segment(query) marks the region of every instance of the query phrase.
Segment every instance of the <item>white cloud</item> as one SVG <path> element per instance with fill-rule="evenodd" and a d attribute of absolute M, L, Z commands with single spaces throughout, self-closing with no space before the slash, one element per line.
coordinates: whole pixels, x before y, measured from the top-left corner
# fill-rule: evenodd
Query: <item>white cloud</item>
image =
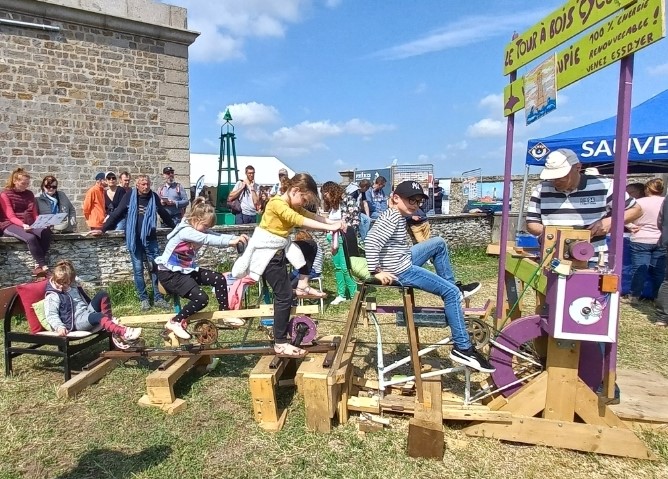
<path fill-rule="evenodd" d="M 467 128 L 467 135 L 473 137 L 496 137 L 505 135 L 506 131 L 506 123 L 500 120 L 496 120 L 489 118 L 485 118 L 477 122 Z"/>
<path fill-rule="evenodd" d="M 421 94 L 425 92 L 427 88 L 427 86 L 425 82 L 420 82 L 416 87 L 414 91 L 415 94 Z"/>
<path fill-rule="evenodd" d="M 479 105 L 481 107 L 488 108 L 495 112 L 503 112 L 503 94 L 489 94 L 480 100 Z"/>
<path fill-rule="evenodd" d="M 505 35 L 523 25 L 531 25 L 548 13 L 545 9 L 526 12 L 515 12 L 505 15 L 471 16 L 450 24 L 431 32 L 420 38 L 376 52 L 374 56 L 390 60 L 402 59 L 464 46 L 474 44 L 496 36 Z"/>
<path fill-rule="evenodd" d="M 184 7 L 188 9 L 188 28 L 201 33 L 189 51 L 192 60 L 202 62 L 221 62 L 244 57 L 245 41 L 250 38 L 282 38 L 290 25 L 302 21 L 313 4 L 313 0 L 283 0 L 279 1 L 257 0 L 235 0 L 215 1 L 193 0 L 169 0 L 167 3 Z M 336 8 L 342 0 L 325 0 L 325 7 Z"/>
<path fill-rule="evenodd" d="M 664 64 L 659 64 L 648 68 L 648 71 L 650 75 L 655 76 L 661 76 L 668 75 L 668 63 L 662 63 Z"/>
<path fill-rule="evenodd" d="M 345 162 L 343 160 L 339 159 L 338 159 L 334 161 L 334 165 L 340 167 L 345 165 Z"/>
<path fill-rule="evenodd" d="M 230 111 L 234 124 L 246 126 L 253 126 L 264 125 L 278 122 L 280 118 L 279 112 L 275 107 L 255 102 L 241 103 L 228 105 L 226 108 Z M 226 121 L 223 118 L 225 111 L 218 112 L 218 124 L 221 125 Z"/>
<path fill-rule="evenodd" d="M 467 149 L 468 148 L 468 144 L 466 140 L 463 140 L 452 144 L 448 144 L 446 147 L 447 150 L 458 150 L 462 151 Z"/>
<path fill-rule="evenodd" d="M 328 120 L 320 121 L 305 121 L 293 126 L 279 128 L 266 138 L 272 144 L 271 148 L 287 156 L 300 156 L 315 150 L 329 149 L 325 142 L 327 139 L 346 135 L 354 135 L 367 139 L 373 135 L 381 132 L 394 130 L 397 126 L 386 124 L 376 124 L 355 118 L 345 122 L 333 123 Z"/>

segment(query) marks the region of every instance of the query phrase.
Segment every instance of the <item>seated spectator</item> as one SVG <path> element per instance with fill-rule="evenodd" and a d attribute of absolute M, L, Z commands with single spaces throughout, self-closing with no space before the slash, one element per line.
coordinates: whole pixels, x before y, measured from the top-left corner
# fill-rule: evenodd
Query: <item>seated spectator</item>
<path fill-rule="evenodd" d="M 58 181 L 53 175 L 48 175 L 42 179 L 41 188 L 41 193 L 36 199 L 39 215 L 49 214 L 66 213 L 67 216 L 62 223 L 54 226 L 53 231 L 59 233 L 68 233 L 76 231 L 77 225 L 77 218 L 76 211 L 66 194 L 58 189 Z"/>
<path fill-rule="evenodd" d="M 61 260 L 55 265 L 52 276 L 48 281 L 44 303 L 44 313 L 49 326 L 60 336 L 64 336 L 73 331 L 92 331 L 99 326 L 103 329 L 121 337 L 125 342 L 132 342 L 138 339 L 143 329 L 123 326 L 115 322 L 113 318 L 109 295 L 104 291 L 100 291 L 90 301 L 82 295 L 76 283 L 76 273 L 72 264 L 69 260 Z"/>
<path fill-rule="evenodd" d="M 126 190 L 118 185 L 118 180 L 115 174 L 110 171 L 106 173 L 107 190 L 106 188 L 104 199 L 105 203 L 105 213 L 106 211 L 105 221 L 120 204 L 122 199 L 126 192 Z M 116 226 L 115 230 L 125 230 L 126 219 L 124 217 Z"/>
<path fill-rule="evenodd" d="M 28 189 L 30 182 L 30 175 L 22 168 L 17 168 L 11 173 L 4 190 L 0 195 L 0 232 L 7 236 L 16 238 L 26 243 L 35 263 L 33 274 L 38 277 L 46 276 L 48 269 L 46 261 L 46 254 L 52 241 L 52 231 L 48 228 L 31 228 L 38 215 L 36 201 L 33 193 Z"/>

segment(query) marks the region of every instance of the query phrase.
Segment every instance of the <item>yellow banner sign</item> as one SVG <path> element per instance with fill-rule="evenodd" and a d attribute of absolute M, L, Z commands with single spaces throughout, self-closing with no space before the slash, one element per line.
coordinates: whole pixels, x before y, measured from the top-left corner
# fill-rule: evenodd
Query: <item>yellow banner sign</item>
<path fill-rule="evenodd" d="M 504 75 L 514 71 L 585 30 L 637 0 L 569 0 L 565 5 L 551 13 L 540 22 L 512 40 L 505 48 Z"/>
<path fill-rule="evenodd" d="M 557 88 L 561 89 L 585 77 L 614 63 L 622 58 L 635 52 L 665 37 L 664 0 L 639 0 L 613 18 L 605 22 L 575 43 L 557 54 Z M 504 115 L 507 116 L 524 108 L 523 77 L 519 79 L 504 88 Z"/>

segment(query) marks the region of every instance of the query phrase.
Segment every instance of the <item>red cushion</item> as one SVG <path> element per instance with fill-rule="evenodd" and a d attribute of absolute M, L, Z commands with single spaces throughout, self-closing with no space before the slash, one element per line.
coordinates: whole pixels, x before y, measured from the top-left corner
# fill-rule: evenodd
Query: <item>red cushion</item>
<path fill-rule="evenodd" d="M 22 284 L 15 286 L 25 313 L 31 334 L 35 334 L 44 330 L 38 319 L 32 306 L 35 303 L 43 299 L 44 300 L 47 282 L 46 279 L 35 282 Z"/>

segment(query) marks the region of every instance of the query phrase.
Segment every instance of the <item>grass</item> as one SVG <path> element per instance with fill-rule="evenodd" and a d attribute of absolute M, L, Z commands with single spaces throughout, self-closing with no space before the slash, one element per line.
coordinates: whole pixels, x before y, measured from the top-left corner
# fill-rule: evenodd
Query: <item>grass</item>
<path fill-rule="evenodd" d="M 57 361 L 26 356 L 15 359 L 15 376 L 0 379 L 0 478 L 55 478 L 64 479 L 103 478 L 281 478 L 304 477 L 351 478 L 459 477 L 598 478 L 668 477 L 668 432 L 643 431 L 639 436 L 660 459 L 654 463 L 467 437 L 460 431 L 461 425 L 449 423 L 445 430 L 447 446 L 443 461 L 412 459 L 405 456 L 408 416 L 390 415 L 392 425 L 379 433 L 359 434 L 354 414 L 349 424 L 335 427 L 330 434 L 309 433 L 304 426 L 304 405 L 301 397 L 288 389 L 281 389 L 281 400 L 289 409 L 284 430 L 274 434 L 265 432 L 254 422 L 247 376 L 258 358 L 250 356 L 223 357 L 222 365 L 206 376 L 185 375 L 176 385 L 176 395 L 187 400 L 187 409 L 173 417 L 156 410 L 140 408 L 136 402 L 145 391 L 145 377 L 158 362 L 129 361 L 72 400 L 56 399 L 55 392 L 63 379 Z M 668 331 L 653 327 L 647 322 L 652 310 L 647 303 L 634 307 L 623 305 L 619 346 L 619 367 L 657 371 L 668 377 Z M 496 294 L 496 260 L 475 249 L 452 252 L 458 280 L 483 282 L 483 290 L 474 297 L 475 304 Z M 138 303 L 132 285 L 116 285 L 109 288 L 117 315 L 138 314 Z M 388 359 L 405 349 L 403 331 L 393 325 L 393 318 L 380 316 Z M 319 319 L 320 333 L 340 333 L 349 303 L 330 308 Z M 356 363 L 362 373 L 373 376 L 374 346 L 361 344 Z M 418 292 L 416 300 L 419 305 L 438 305 L 437 298 Z M 356 333 L 362 341 L 374 342 L 373 328 L 359 328 Z M 400 301 L 396 292 L 379 291 L 378 302 Z M 332 294 L 335 290 L 332 271 L 325 269 L 325 288 Z M 423 340 L 441 336 L 442 330 L 420 330 Z M 157 341 L 157 330 L 147 329 L 148 341 Z M 459 381 L 448 377 L 445 384 L 460 387 Z M 225 334 L 225 338 L 238 338 L 239 332 Z"/>

